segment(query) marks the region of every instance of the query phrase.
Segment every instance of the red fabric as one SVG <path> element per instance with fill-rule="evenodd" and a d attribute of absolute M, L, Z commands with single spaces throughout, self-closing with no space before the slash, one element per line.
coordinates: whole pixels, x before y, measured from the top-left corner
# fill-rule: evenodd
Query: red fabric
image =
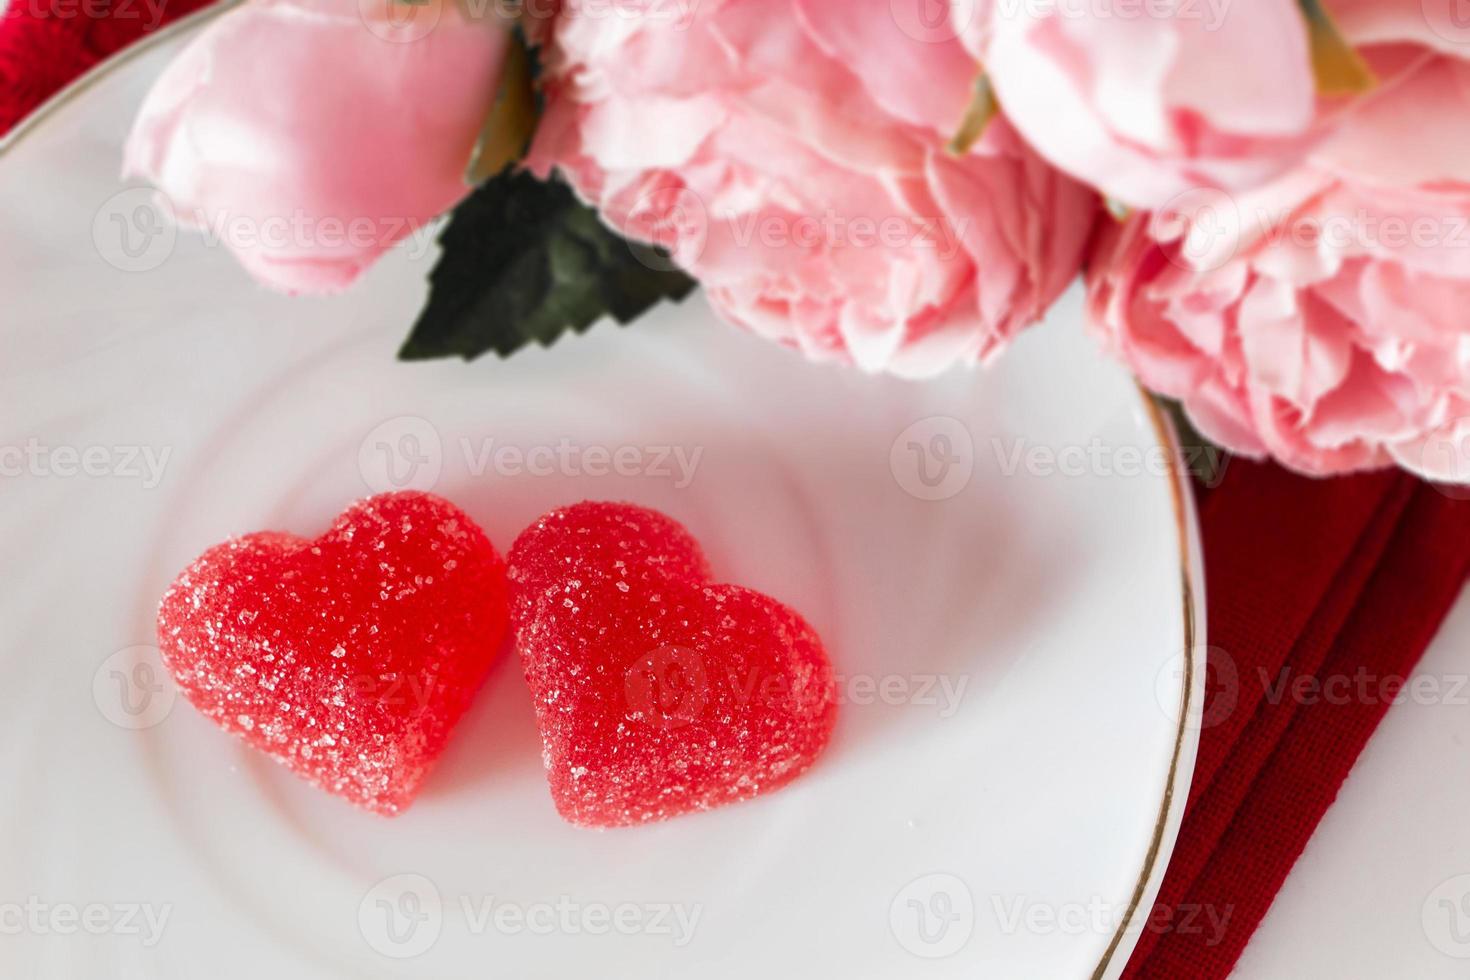
<path fill-rule="evenodd" d="M 1434 634 L 1470 572 L 1470 501 L 1455 500 L 1396 471 L 1317 482 L 1276 468 L 1235 460 L 1200 505 L 1209 610 L 1211 682 L 1196 771 L 1181 834 L 1155 909 L 1125 972 L 1127 978 L 1210 980 L 1227 976 L 1390 702 L 1383 696 L 1314 699 L 1278 695 L 1282 681 L 1407 677 Z M 12 0 L 0 24 L 0 134 L 97 60 L 168 21 L 205 5 L 209 0 L 58 0 Z M 1229 917 L 1222 941 L 1212 929 L 1188 928 L 1205 908 Z"/>
<path fill-rule="evenodd" d="M 1249 512 L 1236 501 L 1206 507 L 1200 517 L 1210 521 L 1217 541 L 1225 521 L 1243 528 L 1265 519 L 1259 530 L 1275 532 L 1283 546 L 1341 548 L 1329 556 L 1344 559 L 1329 583 L 1324 567 L 1313 567 L 1295 590 L 1251 583 L 1256 577 L 1243 552 L 1223 552 L 1207 570 L 1221 581 L 1221 598 L 1211 601 L 1212 687 L 1207 693 L 1207 731 L 1202 731 L 1199 757 L 1180 839 L 1158 899 L 1155 926 L 1162 931 L 1189 913 L 1189 889 L 1211 857 L 1291 718 L 1290 704 L 1270 705 L 1267 695 L 1283 676 L 1315 675 L 1384 552 L 1416 484 L 1406 478 L 1361 478 L 1337 490 L 1325 483 L 1303 488 L 1305 494 L 1334 494 L 1338 499 L 1324 502 L 1323 523 L 1293 521 L 1273 527 L 1296 510 L 1275 510 L 1276 517 Z M 1359 537 L 1343 532 L 1337 540 L 1308 542 L 1302 536 L 1321 537 L 1325 528 L 1345 526 L 1364 525 Z M 1279 492 L 1296 490 L 1280 470 L 1271 469 L 1263 482 L 1275 482 Z M 1144 957 L 1161 934 L 1153 931 L 1141 938 L 1134 957 Z M 1281 631 L 1269 636 L 1258 625 L 1263 619 L 1281 624 Z M 1314 610 L 1303 594 L 1320 589 Z M 1257 507 L 1266 501 L 1251 495 Z M 1227 752 L 1230 766 L 1221 767 Z"/>
<path fill-rule="evenodd" d="M 1394 471 L 1318 482 L 1235 459 L 1220 486 L 1200 505 L 1210 634 L 1210 679 L 1198 761 L 1181 832 L 1156 905 L 1124 974 L 1128 978 L 1208 980 L 1227 976 L 1396 693 L 1394 682 L 1409 676 L 1470 573 L 1470 501 L 1452 499 L 1435 488 Z M 1226 918 L 1223 934 L 1197 924 Z"/>
<path fill-rule="evenodd" d="M 208 0 L 9 0 L 0 19 L 0 136 L 60 88 L 110 54 L 176 18 L 205 6 Z"/>

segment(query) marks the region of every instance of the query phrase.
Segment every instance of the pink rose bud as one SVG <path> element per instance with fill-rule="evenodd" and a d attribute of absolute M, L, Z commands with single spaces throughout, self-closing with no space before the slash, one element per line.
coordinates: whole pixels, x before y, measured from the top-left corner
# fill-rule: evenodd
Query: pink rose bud
<path fill-rule="evenodd" d="M 495 19 L 469 21 L 452 0 L 413 4 L 388 0 L 251 0 L 211 23 L 167 68 L 148 95 L 126 145 L 124 172 L 154 182 L 175 219 L 226 245 L 260 283 L 289 293 L 323 293 L 343 290 L 394 243 L 417 232 L 468 192 L 463 176 L 494 93 L 509 35 Z"/>

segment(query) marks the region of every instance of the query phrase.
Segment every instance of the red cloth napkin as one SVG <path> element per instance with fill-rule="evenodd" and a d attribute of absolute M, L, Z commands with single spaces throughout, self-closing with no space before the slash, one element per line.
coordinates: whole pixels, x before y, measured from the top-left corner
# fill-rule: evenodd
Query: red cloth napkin
<path fill-rule="evenodd" d="M 1234 460 L 1200 507 L 1209 621 L 1209 678 L 1198 760 L 1181 831 L 1157 903 L 1124 974 L 1127 978 L 1221 978 L 1228 975 L 1363 748 L 1458 595 L 1470 570 L 1470 504 L 1395 470 L 1331 480 L 1309 480 L 1270 466 Z M 1197 923 L 1227 920 L 1223 936 Z"/>
<path fill-rule="evenodd" d="M 1125 972 L 1128 978 L 1208 980 L 1227 976 L 1392 699 L 1377 685 L 1408 676 L 1461 589 L 1470 568 L 1470 505 L 1396 471 L 1314 482 L 1276 468 L 1235 460 L 1200 505 L 1210 636 L 1210 685 L 1196 771 L 1183 826 L 1158 901 Z M 170 20 L 204 6 L 209 0 L 106 0 L 99 4 L 58 4 L 50 15 L 28 0 L 14 0 L 0 23 L 0 134 L 67 82 L 112 52 Z M 1355 692 L 1363 675 L 1373 684 L 1370 697 L 1282 697 L 1302 677 L 1325 692 L 1334 677 L 1348 681 Z M 1229 921 L 1223 935 L 1193 926 L 1206 908 Z"/>
<path fill-rule="evenodd" d="M 16 123 L 71 80 L 117 50 L 174 19 L 205 6 L 209 0 L 8 0 L 0 0 L 6 11 L 0 19 L 0 136 L 9 131 Z"/>

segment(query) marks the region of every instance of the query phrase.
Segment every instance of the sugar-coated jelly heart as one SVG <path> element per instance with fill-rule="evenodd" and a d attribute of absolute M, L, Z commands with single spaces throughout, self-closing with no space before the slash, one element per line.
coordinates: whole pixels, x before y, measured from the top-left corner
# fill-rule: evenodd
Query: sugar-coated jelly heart
<path fill-rule="evenodd" d="M 484 678 L 500 646 L 508 620 L 505 564 L 481 528 L 451 503 L 423 492 L 378 495 L 351 505 L 322 536 L 312 539 L 274 532 L 251 534 L 214 546 L 188 567 L 162 597 L 157 632 L 164 662 L 188 700 L 210 719 L 317 785 L 374 812 L 392 816 L 409 805 Z"/>
<path fill-rule="evenodd" d="M 590 501 L 548 512 L 520 534 L 513 545 L 517 559 L 510 569 L 512 595 L 518 620 L 530 617 L 535 599 L 549 592 L 561 592 L 568 581 L 606 577 L 630 586 L 636 582 L 659 582 L 669 578 L 698 583 L 710 578 L 709 566 L 699 544 L 681 524 L 659 512 L 620 503 Z"/>
<path fill-rule="evenodd" d="M 514 623 L 524 671 L 533 694 L 552 796 L 562 817 L 581 826 L 615 826 L 642 823 L 749 798 L 780 787 L 808 769 L 831 735 L 836 707 L 832 670 L 819 637 L 796 612 L 769 597 L 742 587 L 712 583 L 697 543 L 681 525 L 658 513 L 627 504 L 585 503 L 547 513 L 517 539 L 510 556 Z"/>

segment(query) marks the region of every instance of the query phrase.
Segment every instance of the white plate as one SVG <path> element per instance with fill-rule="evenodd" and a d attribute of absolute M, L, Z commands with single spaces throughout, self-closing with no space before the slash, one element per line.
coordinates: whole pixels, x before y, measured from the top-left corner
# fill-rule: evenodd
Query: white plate
<path fill-rule="evenodd" d="M 201 21 L 195 19 L 87 78 L 0 149 L 0 466 L 0 668 L 0 776 L 5 783 L 0 869 L 0 975 L 20 977 L 546 977 L 1090 977 L 1119 971 L 1169 853 L 1193 762 L 1201 658 L 1191 517 L 1156 419 L 1137 390 L 1082 337 L 1076 294 L 991 372 L 954 374 L 923 386 L 822 368 L 716 322 L 700 299 L 503 362 L 396 364 L 393 354 L 421 302 L 431 249 L 399 249 L 344 298 L 289 300 L 255 289 L 223 250 L 194 235 L 139 237 L 147 195 L 118 185 L 119 144 L 149 82 Z M 385 485 L 388 464 L 465 506 L 503 547 L 540 510 L 582 498 L 628 498 L 670 511 L 703 538 L 722 577 L 755 586 L 800 608 L 826 638 L 847 696 L 832 746 L 807 777 L 768 798 L 655 826 L 597 834 L 560 823 L 544 787 L 530 705 L 512 655 L 502 659 L 416 806 L 397 821 L 371 817 L 313 789 L 209 726 L 151 674 L 154 604 L 171 577 L 200 550 L 230 534 L 266 527 L 315 533 L 349 500 Z M 550 476 L 522 471 L 494 449 L 564 446 Z M 597 447 L 624 448 L 624 475 L 595 475 Z M 701 453 L 688 485 L 660 447 Z M 1046 454 L 1060 451 L 1067 474 L 1047 472 Z"/>

